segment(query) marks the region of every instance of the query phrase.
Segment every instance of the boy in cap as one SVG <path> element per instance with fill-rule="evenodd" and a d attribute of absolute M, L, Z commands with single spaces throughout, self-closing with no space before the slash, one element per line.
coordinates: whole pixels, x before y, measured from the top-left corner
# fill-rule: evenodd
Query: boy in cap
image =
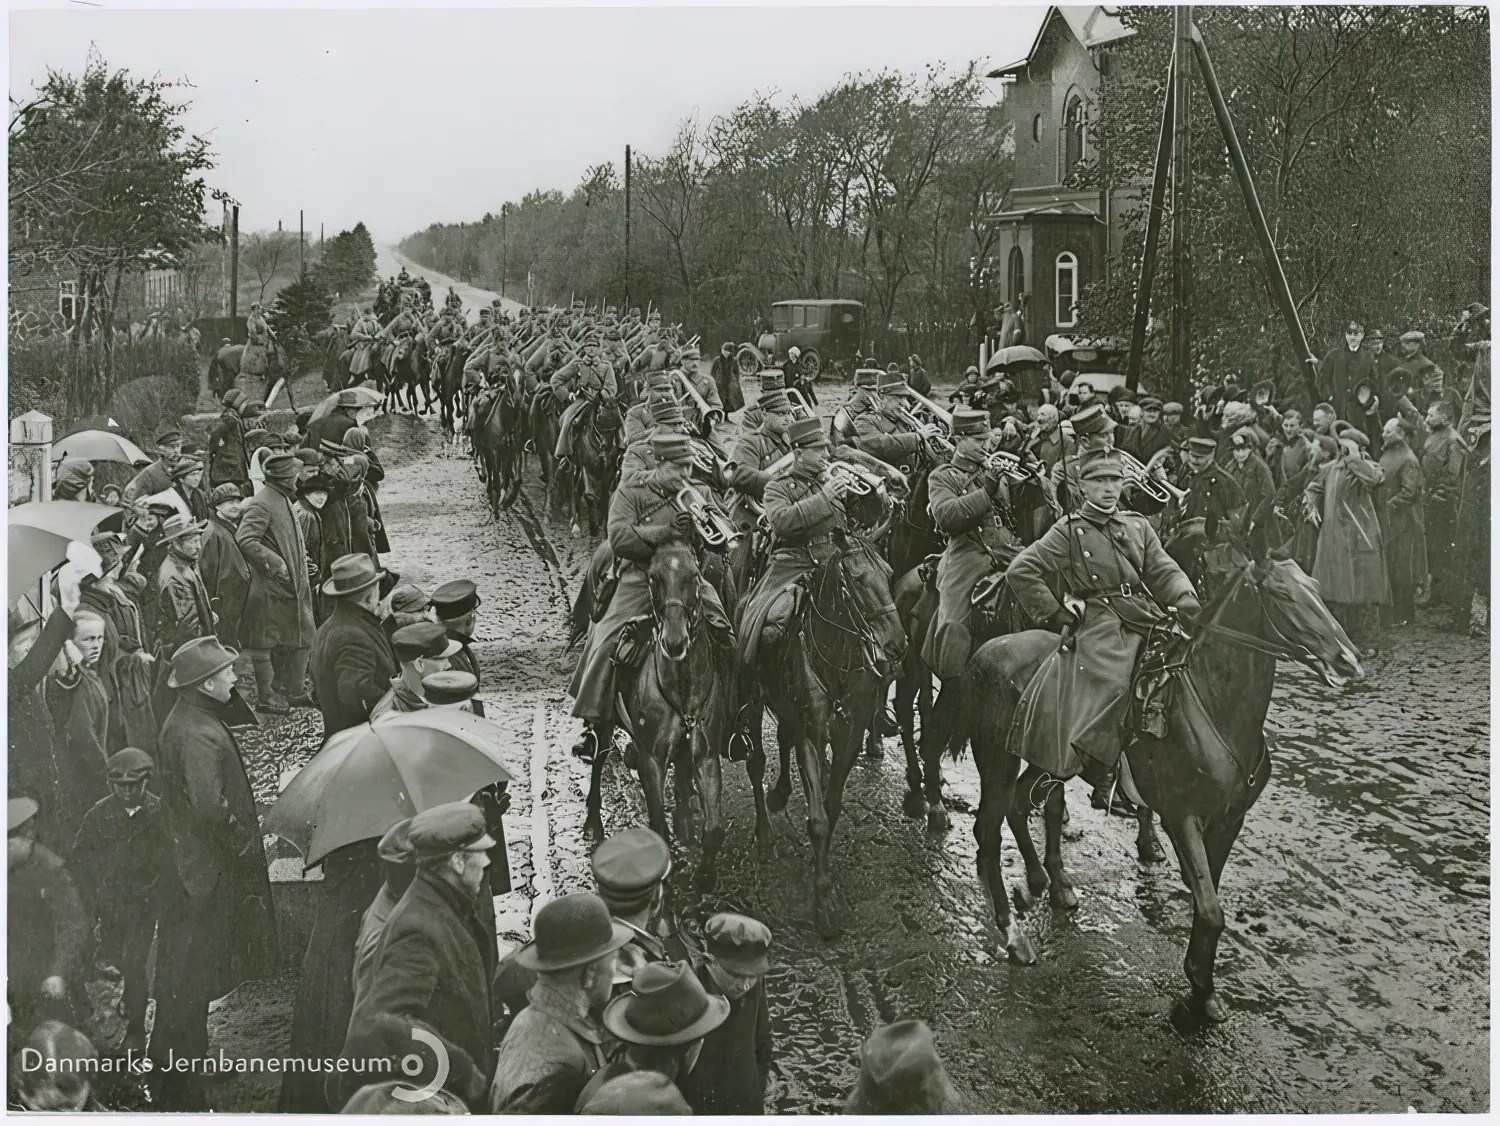
<path fill-rule="evenodd" d="M 405 626 L 431 620 L 431 598 L 420 587 L 410 583 L 404 583 L 395 587 L 388 597 L 389 612 L 381 622 L 388 635 Z"/>
<path fill-rule="evenodd" d="M 488 1076 L 493 1047 L 490 983 L 494 970 L 494 936 L 487 929 L 477 903 L 494 840 L 488 834 L 484 814 L 473 804 L 465 801 L 440 804 L 414 815 L 407 836 L 416 861 L 416 875 L 387 920 L 376 951 L 368 990 L 354 1009 L 344 1047 L 346 1057 L 363 1024 L 384 1013 L 427 1025 L 439 1037 L 454 1064 Z"/>
<path fill-rule="evenodd" d="M 446 668 L 449 660 L 460 651 L 460 643 L 448 636 L 443 626 L 433 622 L 421 622 L 396 630 L 391 636 L 392 647 L 400 666 L 398 673 L 391 678 L 390 687 L 371 709 L 370 718 L 372 722 L 392 711 L 408 712 L 426 708 L 428 703 L 423 690 L 423 678 Z"/>
<path fill-rule="evenodd" d="M 707 992 L 727 998 L 730 1008 L 725 1022 L 705 1036 L 697 1065 L 679 1086 L 696 1113 L 703 1115 L 764 1114 L 764 1090 L 775 1054 L 764 977 L 769 968 L 768 951 L 773 936 L 765 924 L 744 915 L 725 912 L 710 917 L 702 928 L 708 956 L 697 972 Z"/>
<path fill-rule="evenodd" d="M 169 654 L 189 640 L 214 633 L 216 624 L 208 593 L 197 566 L 202 547 L 202 535 L 205 525 L 176 512 L 162 524 L 160 542 L 167 546 L 167 552 L 156 575 L 156 618 L 154 635 L 160 647 Z"/>
<path fill-rule="evenodd" d="M 109 758 L 106 773 L 111 793 L 86 813 L 69 854 L 69 866 L 75 875 L 91 930 L 97 926 L 99 961 L 117 968 L 123 980 L 121 1008 L 126 1021 L 125 1049 L 144 1049 L 147 990 L 147 961 L 158 923 L 158 876 L 170 860 L 170 842 L 160 799 L 146 790 L 156 765 L 150 756 L 138 748 L 127 747 Z"/>
<path fill-rule="evenodd" d="M 847 1115 L 950 1115 L 962 1112 L 963 1106 L 937 1053 L 930 1028 L 924 1022 L 907 1020 L 884 1026 L 873 1033 L 862 1046 L 859 1079 L 844 1108 Z"/>

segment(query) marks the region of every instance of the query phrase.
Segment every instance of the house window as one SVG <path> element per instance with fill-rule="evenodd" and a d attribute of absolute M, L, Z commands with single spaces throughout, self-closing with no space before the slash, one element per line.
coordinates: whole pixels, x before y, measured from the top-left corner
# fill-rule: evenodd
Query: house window
<path fill-rule="evenodd" d="M 1063 174 L 1064 178 L 1072 174 L 1076 166 L 1084 157 L 1084 125 L 1085 117 L 1083 99 L 1075 94 L 1068 102 L 1064 117 L 1064 161 Z"/>
<path fill-rule="evenodd" d="M 1032 124 L 1032 134 L 1033 142 L 1040 142 L 1042 115 L 1039 113 L 1034 116 Z"/>
<path fill-rule="evenodd" d="M 1076 307 L 1078 295 L 1078 265 L 1076 257 L 1073 253 L 1065 251 L 1057 256 L 1055 269 L 1056 277 L 1056 306 L 1055 325 L 1060 328 L 1073 327 L 1076 323 Z"/>
<path fill-rule="evenodd" d="M 59 281 L 58 286 L 58 314 L 66 322 L 71 324 L 77 320 L 77 281 Z"/>
<path fill-rule="evenodd" d="M 1007 296 L 1012 302 L 1024 294 L 1025 286 L 1024 256 L 1019 247 L 1013 247 L 1009 253 L 1007 272 L 1008 281 L 1007 286 Z"/>

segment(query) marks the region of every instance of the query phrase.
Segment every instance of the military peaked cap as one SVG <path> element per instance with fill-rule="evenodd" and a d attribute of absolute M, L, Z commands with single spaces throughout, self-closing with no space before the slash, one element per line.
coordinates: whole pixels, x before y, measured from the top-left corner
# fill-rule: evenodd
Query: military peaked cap
<path fill-rule="evenodd" d="M 471 579 L 455 579 L 441 585 L 431 594 L 431 601 L 440 620 L 450 620 L 462 617 L 475 609 L 481 604 L 476 585 Z"/>

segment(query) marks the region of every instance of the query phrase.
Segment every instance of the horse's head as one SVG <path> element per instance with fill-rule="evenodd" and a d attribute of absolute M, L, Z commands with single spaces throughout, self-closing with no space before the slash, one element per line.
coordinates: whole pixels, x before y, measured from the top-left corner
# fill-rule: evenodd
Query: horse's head
<path fill-rule="evenodd" d="M 593 423 L 596 428 L 602 431 L 611 432 L 619 430 L 623 424 L 623 416 L 619 402 L 614 396 L 604 395 L 598 401 L 595 409 Z"/>
<path fill-rule="evenodd" d="M 855 626 L 866 635 L 872 661 L 891 665 L 899 662 L 906 651 L 907 639 L 898 612 L 894 605 L 881 560 L 870 546 L 861 543 L 860 547 L 844 556 L 841 568 L 857 619 Z"/>
<path fill-rule="evenodd" d="M 1227 602 L 1252 596 L 1259 604 L 1265 628 L 1259 631 L 1267 642 L 1285 649 L 1288 656 L 1312 668 L 1330 686 L 1341 687 L 1350 679 L 1364 676 L 1357 650 L 1319 595 L 1317 583 L 1293 561 L 1263 556 L 1245 566 L 1227 591 Z"/>
<path fill-rule="evenodd" d="M 702 617 L 700 574 L 696 555 L 691 547 L 685 543 L 673 542 L 659 548 L 653 558 L 647 575 L 657 631 L 657 643 L 663 655 L 671 661 L 681 661 L 687 657 L 695 631 Z"/>

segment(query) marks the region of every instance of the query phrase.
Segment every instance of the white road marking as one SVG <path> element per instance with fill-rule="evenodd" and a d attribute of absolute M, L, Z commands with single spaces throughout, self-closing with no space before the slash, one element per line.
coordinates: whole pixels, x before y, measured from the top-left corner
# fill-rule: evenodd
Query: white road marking
<path fill-rule="evenodd" d="M 534 894 L 531 908 L 533 925 L 537 913 L 554 895 L 551 865 L 551 829 L 549 812 L 545 801 L 547 786 L 547 769 L 550 743 L 547 737 L 545 706 L 539 702 L 534 713 L 532 751 L 530 764 L 533 889 Z"/>

